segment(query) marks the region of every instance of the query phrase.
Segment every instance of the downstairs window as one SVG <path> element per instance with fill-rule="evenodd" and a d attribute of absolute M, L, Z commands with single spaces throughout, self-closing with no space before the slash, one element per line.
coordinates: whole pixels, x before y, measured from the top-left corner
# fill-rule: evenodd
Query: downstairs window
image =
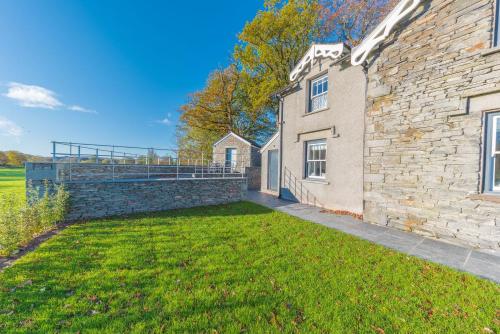
<path fill-rule="evenodd" d="M 310 141 L 306 142 L 306 177 L 316 179 L 324 179 L 326 175 L 326 140 L 322 139 L 323 140 L 318 140 Z"/>
<path fill-rule="evenodd" d="M 487 192 L 500 192 L 500 112 L 487 114 L 486 119 L 486 137 L 485 160 L 484 191 Z"/>

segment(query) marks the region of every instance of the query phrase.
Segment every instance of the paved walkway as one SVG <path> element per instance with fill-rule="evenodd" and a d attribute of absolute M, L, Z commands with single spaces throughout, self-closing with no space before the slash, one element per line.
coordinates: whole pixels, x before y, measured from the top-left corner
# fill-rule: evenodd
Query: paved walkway
<path fill-rule="evenodd" d="M 498 253 L 492 254 L 478 251 L 474 249 L 456 245 L 391 228 L 361 222 L 349 216 L 342 216 L 326 213 L 321 213 L 322 209 L 308 205 L 285 201 L 260 192 L 250 191 L 248 195 L 248 200 L 267 207 L 284 212 L 297 217 L 333 228 L 391 248 L 399 251 L 452 267 L 461 271 L 465 271 L 500 283 L 500 257 Z"/>

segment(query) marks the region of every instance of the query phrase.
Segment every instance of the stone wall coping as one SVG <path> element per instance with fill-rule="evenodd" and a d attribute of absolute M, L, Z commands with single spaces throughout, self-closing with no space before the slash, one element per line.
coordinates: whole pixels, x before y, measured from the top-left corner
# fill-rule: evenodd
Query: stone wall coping
<path fill-rule="evenodd" d="M 86 184 L 117 183 L 123 183 L 146 182 L 157 182 L 180 181 L 195 181 L 218 180 L 246 180 L 248 177 L 226 177 L 222 178 L 181 178 L 177 179 L 175 178 L 145 179 L 125 179 L 103 180 L 85 180 L 63 181 L 55 181 L 56 183 L 71 184 Z"/>

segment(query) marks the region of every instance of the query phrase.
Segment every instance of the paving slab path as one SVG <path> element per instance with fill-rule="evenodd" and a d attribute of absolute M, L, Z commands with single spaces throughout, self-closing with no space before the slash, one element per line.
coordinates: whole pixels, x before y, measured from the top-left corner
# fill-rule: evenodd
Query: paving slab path
<path fill-rule="evenodd" d="M 483 251 L 430 238 L 392 228 L 365 223 L 349 216 L 343 216 L 326 213 L 320 208 L 309 205 L 286 201 L 271 195 L 256 191 L 249 191 L 247 199 L 255 203 L 316 223 L 377 243 L 396 250 L 463 271 L 500 283 L 500 253 Z"/>

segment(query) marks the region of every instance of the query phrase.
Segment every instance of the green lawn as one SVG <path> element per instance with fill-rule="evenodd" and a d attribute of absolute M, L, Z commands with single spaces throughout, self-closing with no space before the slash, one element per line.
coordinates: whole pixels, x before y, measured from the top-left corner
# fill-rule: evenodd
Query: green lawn
<path fill-rule="evenodd" d="M 25 168 L 0 168 L 0 194 L 10 193 L 14 193 L 23 196 L 25 195 Z"/>
<path fill-rule="evenodd" d="M 118 219 L 98 220 L 71 226 L 0 274 L 0 332 L 53 332 L 112 333 L 131 332 L 242 333 L 297 332 L 342 333 L 500 333 L 500 290 L 499 285 L 381 247 L 345 234 L 249 203 L 244 202 L 230 205 L 182 210 Z"/>

